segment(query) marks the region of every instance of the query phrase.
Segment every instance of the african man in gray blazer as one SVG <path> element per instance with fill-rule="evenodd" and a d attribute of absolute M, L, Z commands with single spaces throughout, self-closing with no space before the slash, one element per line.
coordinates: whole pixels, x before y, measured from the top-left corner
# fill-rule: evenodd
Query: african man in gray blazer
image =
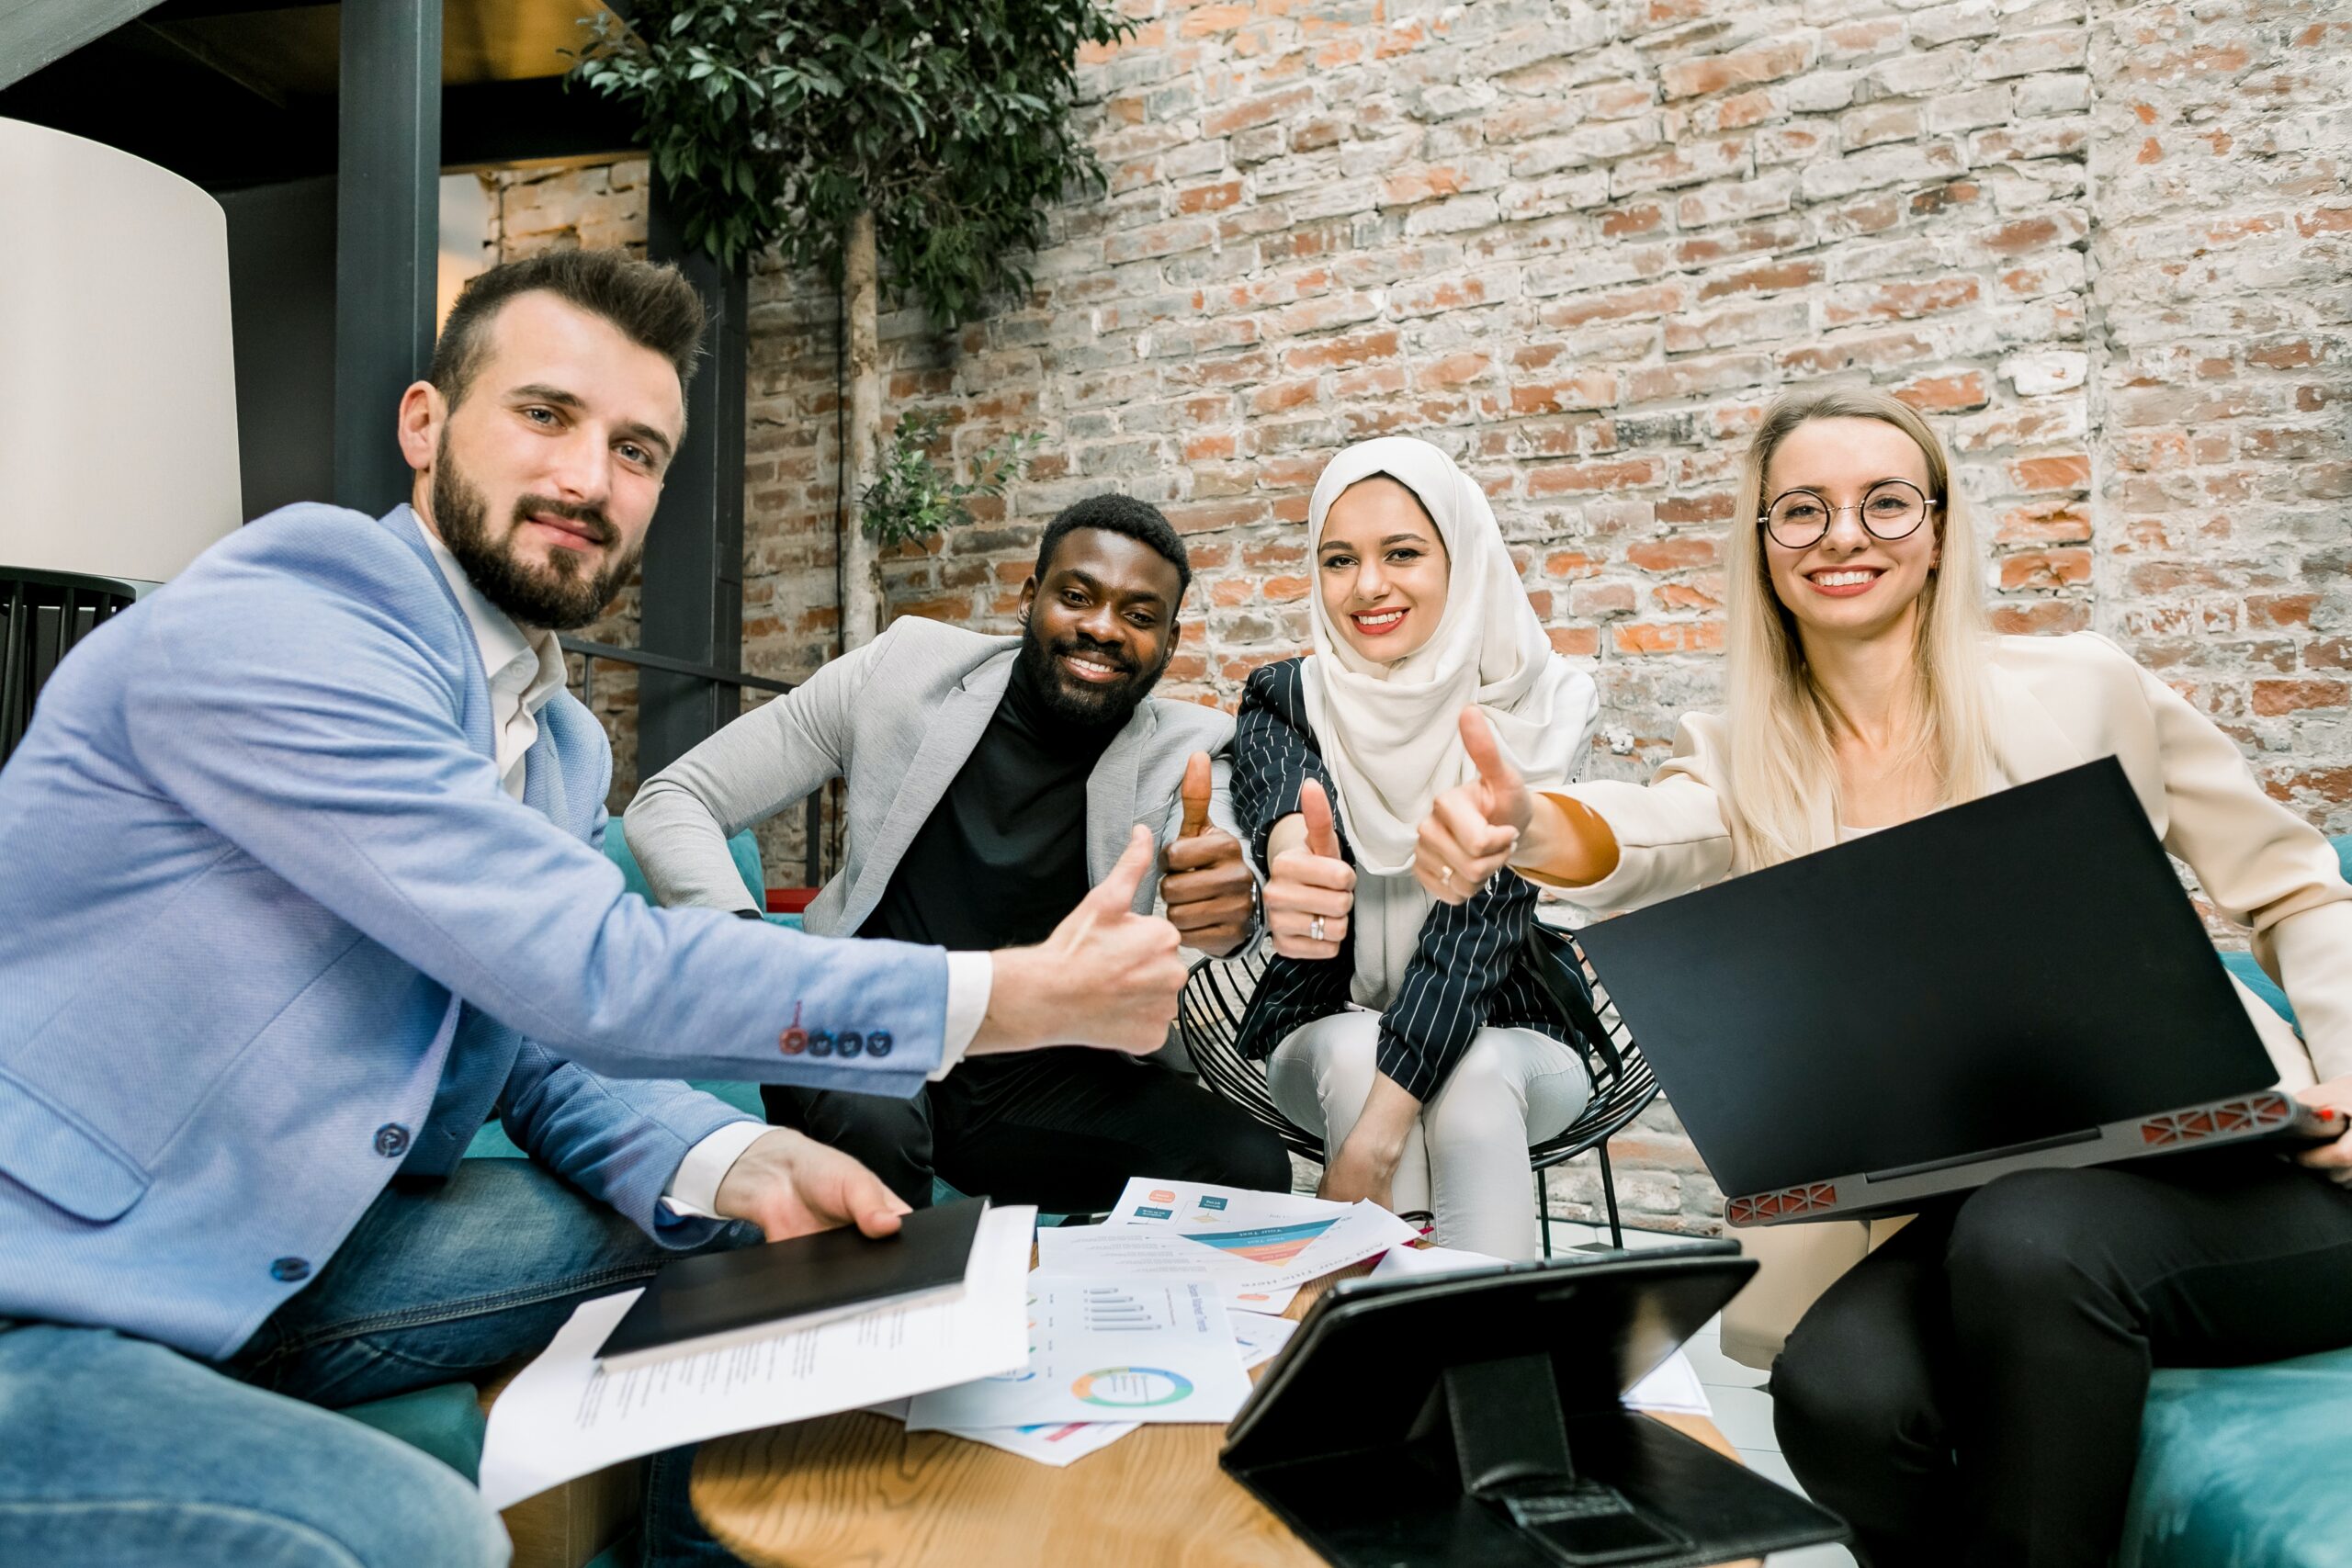
<path fill-rule="evenodd" d="M 1152 831 L 1160 855 L 1134 895 L 1137 913 L 1162 900 L 1188 946 L 1222 956 L 1255 932 L 1255 889 L 1235 829 L 1226 779 L 1232 721 L 1215 709 L 1148 696 L 1178 644 L 1177 612 L 1191 574 L 1182 542 L 1155 507 L 1109 493 L 1076 502 L 1049 525 L 1021 600 L 1022 636 L 994 637 L 922 618 L 900 619 L 872 643 L 825 665 L 804 685 L 736 721 L 644 784 L 625 819 L 628 841 L 658 898 L 755 915 L 724 840 L 840 778 L 846 780 L 845 863 L 805 911 L 809 932 L 930 942 L 962 955 L 1043 941 L 1108 877 L 1140 824 Z M 764 1089 L 769 1118 L 854 1155 L 911 1205 L 928 1202 L 934 1175 L 964 1192 L 1067 1213 L 1108 1208 L 1130 1176 L 1151 1176 L 1284 1190 L 1290 1168 L 1279 1142 L 1239 1110 L 1165 1065 L 1093 1050 L 1047 1050 L 1021 1056 L 963 1061 L 910 1101 L 849 1092 Z M 1015 1009 L 1023 998 L 989 995 L 984 969 L 965 985 L 952 967 L 949 1008 Z M 820 1032 L 806 1038 L 811 1055 L 838 1048 Z"/>

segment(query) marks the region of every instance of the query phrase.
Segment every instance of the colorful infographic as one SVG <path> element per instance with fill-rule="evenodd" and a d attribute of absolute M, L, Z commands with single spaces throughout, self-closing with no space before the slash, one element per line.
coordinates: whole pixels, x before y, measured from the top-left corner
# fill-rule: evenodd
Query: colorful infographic
<path fill-rule="evenodd" d="M 1135 1409 L 1170 1405 L 1189 1398 L 1193 1391 L 1193 1384 L 1180 1373 L 1163 1369 L 1142 1367 L 1115 1367 L 1092 1371 L 1076 1378 L 1071 1386 L 1074 1396 L 1089 1404 L 1117 1409 Z"/>
<path fill-rule="evenodd" d="M 1184 1232 L 1186 1239 L 1206 1245 L 1227 1253 L 1263 1264 L 1279 1264 L 1292 1259 L 1335 1224 L 1340 1216 L 1311 1221 L 1225 1232 Z"/>

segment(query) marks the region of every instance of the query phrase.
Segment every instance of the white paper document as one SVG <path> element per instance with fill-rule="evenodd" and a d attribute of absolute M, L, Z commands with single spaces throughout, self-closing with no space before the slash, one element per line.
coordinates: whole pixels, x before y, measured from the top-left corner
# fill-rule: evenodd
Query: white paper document
<path fill-rule="evenodd" d="M 1104 1227 L 1180 1236 L 1232 1262 L 1252 1266 L 1263 1272 L 1247 1276 L 1260 1288 L 1295 1287 L 1414 1239 L 1419 1233 L 1392 1213 L 1368 1201 L 1344 1205 L 1309 1197 L 1139 1178 L 1131 1179 Z"/>
<path fill-rule="evenodd" d="M 1224 1422 L 1236 1413 L 1250 1389 L 1222 1299 L 1208 1280 L 1090 1280 L 1036 1275 L 1030 1280 L 1028 1362 L 1017 1371 L 920 1394 L 911 1403 L 908 1424 L 910 1430 L 999 1427 L 1068 1421 Z"/>
<path fill-rule="evenodd" d="M 1141 1423 L 1125 1421 L 1050 1423 L 1014 1427 L 950 1428 L 950 1435 L 978 1442 L 1054 1467 L 1063 1467 L 1139 1429 Z"/>
<path fill-rule="evenodd" d="M 1662 1363 L 1620 1397 L 1629 1409 L 1712 1416 L 1712 1408 L 1695 1370 L 1679 1348 Z"/>
<path fill-rule="evenodd" d="M 1178 1235 L 1152 1228 L 1104 1225 L 1047 1227 L 1038 1233 L 1038 1273 L 1057 1276 L 1148 1280 L 1212 1278 L 1229 1306 L 1255 1313 L 1279 1314 L 1289 1306 L 1299 1287 L 1272 1285 L 1262 1266 L 1204 1249 Z"/>
<path fill-rule="evenodd" d="M 1023 1306 L 1034 1207 L 992 1208 L 980 1221 L 962 1300 L 882 1307 L 766 1339 L 607 1373 L 594 1352 L 639 1293 L 637 1290 L 582 1303 L 550 1346 L 503 1392 L 491 1411 L 481 1470 L 481 1490 L 492 1507 L 500 1509 L 572 1478 L 674 1446 L 899 1399 L 935 1388 L 1022 1369 L 1028 1354 Z"/>
<path fill-rule="evenodd" d="M 1296 1321 L 1247 1311 L 1228 1311 L 1228 1320 L 1246 1371 L 1271 1359 L 1292 1337 L 1299 1325 Z"/>
<path fill-rule="evenodd" d="M 1473 1251 L 1434 1247 L 1398 1247 L 1388 1250 L 1372 1270 L 1371 1278 L 1383 1280 L 1409 1275 L 1435 1275 L 1472 1269 L 1503 1265 L 1507 1260 Z"/>

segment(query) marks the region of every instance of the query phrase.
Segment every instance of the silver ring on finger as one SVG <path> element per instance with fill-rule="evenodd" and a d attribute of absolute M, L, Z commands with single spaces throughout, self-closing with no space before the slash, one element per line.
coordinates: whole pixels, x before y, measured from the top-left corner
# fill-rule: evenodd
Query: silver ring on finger
<path fill-rule="evenodd" d="M 1442 885 L 1449 886 L 1453 874 L 1453 868 L 1450 864 L 1442 866 L 1441 881 Z"/>
<path fill-rule="evenodd" d="M 1325 922 L 1323 917 L 1317 915 L 1311 918 L 1308 928 L 1309 939 L 1319 942 L 1325 940 Z"/>

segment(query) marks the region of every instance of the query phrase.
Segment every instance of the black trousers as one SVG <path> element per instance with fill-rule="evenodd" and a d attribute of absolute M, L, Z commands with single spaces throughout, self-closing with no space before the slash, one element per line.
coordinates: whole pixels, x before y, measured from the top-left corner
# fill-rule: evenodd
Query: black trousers
<path fill-rule="evenodd" d="M 934 1174 L 965 1193 L 1066 1214 L 1109 1209 L 1130 1177 L 1162 1177 L 1265 1190 L 1288 1190 L 1291 1176 L 1287 1154 L 1273 1134 L 1186 1074 L 1115 1052 L 1080 1046 L 967 1059 L 911 1100 L 768 1086 L 762 1092 L 770 1122 L 798 1129 L 860 1159 L 909 1204 L 927 1206 Z"/>
<path fill-rule="evenodd" d="M 1802 1319 L 1774 1367 L 1770 1386 L 1783 1454 L 1806 1491 L 1856 1527 L 1859 1554 L 1872 1567 L 2103 1568 L 2117 1545 L 2137 1457 L 2142 1412 L 2152 1367 L 2245 1365 L 2352 1344 L 2352 1192 L 2260 1148 L 2242 1147 L 2090 1169 L 2016 1173 L 1915 1221 L 1836 1283 Z"/>

